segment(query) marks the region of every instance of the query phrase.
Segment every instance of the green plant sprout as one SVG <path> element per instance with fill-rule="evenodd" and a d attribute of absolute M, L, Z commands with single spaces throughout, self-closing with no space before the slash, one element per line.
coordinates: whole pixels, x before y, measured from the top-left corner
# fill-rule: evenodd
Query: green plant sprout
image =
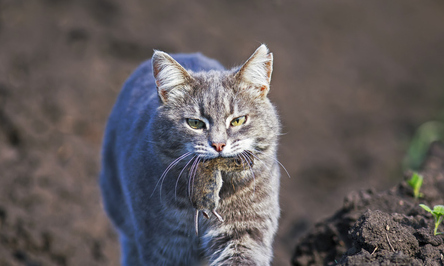
<path fill-rule="evenodd" d="M 426 156 L 432 142 L 437 141 L 444 141 L 444 121 L 440 120 L 435 121 L 429 121 L 423 124 L 417 129 L 413 138 L 410 143 L 406 156 L 403 162 L 403 168 L 408 169 L 419 170 Z"/>
<path fill-rule="evenodd" d="M 417 198 L 424 196 L 422 195 L 424 194 L 419 192 L 423 182 L 423 176 L 418 174 L 417 172 L 414 172 L 410 179 L 407 182 L 410 187 L 412 187 L 414 196 L 415 199 L 419 199 Z"/>
<path fill-rule="evenodd" d="M 442 222 L 444 213 L 444 206 L 442 205 L 435 205 L 433 210 L 432 210 L 426 205 L 422 204 L 418 205 L 420 206 L 425 210 L 429 212 L 434 216 L 435 222 L 434 235 L 440 234 L 444 234 L 441 232 L 437 232 L 438 227 L 441 222 Z"/>

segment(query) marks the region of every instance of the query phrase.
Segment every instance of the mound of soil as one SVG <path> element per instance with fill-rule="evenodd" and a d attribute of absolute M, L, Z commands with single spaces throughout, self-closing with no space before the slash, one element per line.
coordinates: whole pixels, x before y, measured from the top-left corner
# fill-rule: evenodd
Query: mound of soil
<path fill-rule="evenodd" d="M 444 186 L 444 143 L 434 143 L 431 147 L 428 157 L 424 164 L 422 173 L 424 180 L 421 189 L 423 196 L 419 200 L 415 200 L 411 189 L 405 180 L 390 190 L 377 193 L 373 190 L 368 190 L 350 193 L 345 199 L 343 206 L 335 215 L 317 224 L 304 236 L 298 240 L 292 260 L 292 265 L 426 265 L 443 265 L 444 261 L 443 256 L 444 252 L 443 235 L 433 235 L 434 221 L 433 216 L 418 205 L 422 203 L 432 207 L 438 204 L 443 204 Z M 411 178 L 411 172 L 405 173 L 405 179 Z"/>

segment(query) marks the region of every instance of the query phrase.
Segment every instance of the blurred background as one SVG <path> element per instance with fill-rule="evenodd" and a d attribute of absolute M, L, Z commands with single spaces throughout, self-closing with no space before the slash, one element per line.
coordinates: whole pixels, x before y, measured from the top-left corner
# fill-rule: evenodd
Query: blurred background
<path fill-rule="evenodd" d="M 151 57 L 154 48 L 171 53 L 199 51 L 218 60 L 228 68 L 242 64 L 261 43 L 266 43 L 274 54 L 274 68 L 270 97 L 279 110 L 283 125 L 279 158 L 290 174 L 290 178 L 283 173 L 281 180 L 281 199 L 282 215 L 276 240 L 274 265 L 288 265 L 296 239 L 316 222 L 334 213 L 342 204 L 343 198 L 349 191 L 370 188 L 385 189 L 402 180 L 403 167 L 416 167 L 429 140 L 442 138 L 444 113 L 444 1 L 359 1 L 221 0 L 217 1 L 69 0 L 0 0 L 0 265 L 119 265 L 119 249 L 116 235 L 102 209 L 97 181 L 100 168 L 100 147 L 106 120 L 123 82 L 140 63 Z"/>

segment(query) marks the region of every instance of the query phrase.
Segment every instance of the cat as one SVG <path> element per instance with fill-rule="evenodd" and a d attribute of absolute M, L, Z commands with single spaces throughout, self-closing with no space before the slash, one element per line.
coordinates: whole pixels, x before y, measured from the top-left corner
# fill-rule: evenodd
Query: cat
<path fill-rule="evenodd" d="M 267 97 L 273 68 L 273 56 L 265 45 L 261 45 L 242 66 L 227 70 L 218 62 L 199 53 L 170 55 L 160 51 L 155 51 L 152 58 L 139 66 L 125 83 L 107 123 L 103 144 L 100 183 L 105 210 L 117 229 L 121 246 L 122 266 L 152 265 L 270 265 L 273 256 L 272 247 L 280 213 L 278 200 L 280 172 L 276 156 L 280 122 L 275 108 Z M 195 232 L 195 210 L 192 199 L 194 183 L 205 182 L 203 176 L 196 176 L 196 171 L 205 161 L 217 158 L 234 158 L 244 162 L 244 170 L 226 171 L 216 168 L 222 180 L 217 189 L 202 197 L 211 195 L 218 212 L 223 218 L 223 222 L 213 216 L 208 219 L 198 216 L 199 234 Z"/>

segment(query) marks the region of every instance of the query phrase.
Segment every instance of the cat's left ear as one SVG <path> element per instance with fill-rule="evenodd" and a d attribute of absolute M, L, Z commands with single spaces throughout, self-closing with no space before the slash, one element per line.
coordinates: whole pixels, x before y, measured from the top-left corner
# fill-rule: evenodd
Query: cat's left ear
<path fill-rule="evenodd" d="M 175 60 L 171 56 L 164 52 L 155 50 L 152 59 L 153 74 L 154 76 L 158 91 L 158 94 L 164 104 L 170 99 L 175 97 L 179 97 L 183 96 L 183 90 L 185 85 L 190 83 L 193 79 L 189 73 Z"/>
<path fill-rule="evenodd" d="M 248 89 L 255 95 L 262 97 L 266 97 L 269 91 L 270 87 L 271 76 L 273 68 L 273 54 L 268 52 L 269 51 L 266 45 L 262 44 L 244 64 L 238 71 L 235 75 L 235 78 L 239 81 L 241 89 Z"/>

